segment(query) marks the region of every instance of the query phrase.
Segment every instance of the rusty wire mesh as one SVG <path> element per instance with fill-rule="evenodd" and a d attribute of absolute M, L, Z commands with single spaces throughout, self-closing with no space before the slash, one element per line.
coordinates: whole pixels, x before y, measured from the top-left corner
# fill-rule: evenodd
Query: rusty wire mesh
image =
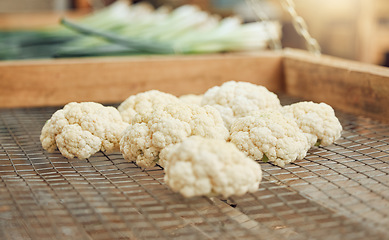
<path fill-rule="evenodd" d="M 120 153 L 110 154 L 99 153 L 87 160 L 67 160 L 58 153 L 48 153 L 41 148 L 39 138 L 41 127 L 57 108 L 35 108 L 31 109 L 4 109 L 0 111 L 0 239 L 216 239 L 389 239 L 386 233 L 389 223 L 389 125 L 366 118 L 337 112 L 344 128 L 341 139 L 331 146 L 312 148 L 304 160 L 290 164 L 283 168 L 266 163 L 260 163 L 265 176 L 257 192 L 227 199 L 201 197 L 186 199 L 172 192 L 163 182 L 164 171 L 159 167 L 143 171 L 134 164 L 124 160 Z M 295 100 L 284 96 L 280 98 L 284 104 Z"/>

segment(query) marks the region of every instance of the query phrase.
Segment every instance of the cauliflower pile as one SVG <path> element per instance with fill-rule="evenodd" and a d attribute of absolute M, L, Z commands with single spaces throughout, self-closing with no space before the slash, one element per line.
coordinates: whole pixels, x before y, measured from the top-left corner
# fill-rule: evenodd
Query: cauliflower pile
<path fill-rule="evenodd" d="M 181 102 L 176 96 L 156 90 L 152 90 L 143 92 L 129 97 L 119 105 L 118 109 L 124 121 L 131 124 L 132 119 L 137 113 L 141 113 L 153 111 L 156 107 L 164 104 Z"/>
<path fill-rule="evenodd" d="M 207 105 L 215 107 L 220 113 L 224 121 L 227 128 L 229 129 L 235 120 L 241 117 L 247 116 L 251 112 L 268 108 L 280 108 L 281 105 L 277 95 L 269 91 L 265 87 L 246 82 L 229 81 L 221 85 L 210 88 L 203 96 L 201 103 L 202 106 Z"/>
<path fill-rule="evenodd" d="M 225 127 L 221 118 L 217 110 L 209 106 L 201 107 L 194 104 L 187 104 L 182 102 L 178 103 L 162 105 L 153 111 L 140 113 L 134 117 L 132 123 L 126 130 L 120 142 L 120 149 L 125 159 L 132 161 L 136 161 L 137 165 L 143 168 L 154 167 L 160 160 L 160 151 L 169 145 L 181 142 L 186 138 L 193 135 L 210 138 L 226 140 L 229 136 L 229 132 Z"/>
<path fill-rule="evenodd" d="M 123 121 L 117 109 L 113 107 L 106 107 L 98 103 L 90 102 L 77 103 L 72 102 L 65 105 L 63 109 L 56 111 L 43 127 L 40 138 L 43 148 L 49 152 L 53 152 L 58 148 L 62 155 L 70 159 L 76 157 L 80 159 L 87 158 L 99 151 L 111 152 L 119 150 L 119 143 L 122 133 L 129 125 Z"/>
<path fill-rule="evenodd" d="M 234 144 L 218 139 L 208 139 L 197 136 L 192 136 L 179 143 L 168 148 L 164 149 L 166 157 L 168 163 L 165 167 L 165 182 L 170 186 L 173 191 L 181 193 L 185 197 L 189 197 L 205 195 L 220 195 L 226 198 L 232 195 L 242 195 L 248 192 L 255 192 L 258 188 L 262 177 L 261 166 L 258 164 L 236 148 Z"/>
<path fill-rule="evenodd" d="M 285 166 L 285 164 L 292 162 L 297 159 L 299 160 L 305 157 L 310 147 L 310 144 L 306 135 L 299 128 L 295 121 L 291 118 L 285 117 L 279 110 L 271 109 L 268 109 L 255 112 L 252 112 L 250 116 L 243 117 L 236 120 L 231 127 L 230 140 L 233 143 L 242 151 L 250 157 L 254 159 L 260 159 L 265 162 L 269 161 L 279 166 Z"/>
<path fill-rule="evenodd" d="M 332 107 L 324 103 L 302 102 L 291 104 L 292 105 L 285 106 L 280 110 L 286 117 L 294 119 L 298 125 L 301 130 L 305 133 L 311 135 L 311 146 L 317 146 L 321 145 L 323 146 L 327 146 L 335 142 L 341 135 L 342 127 L 339 121 L 335 115 L 335 113 Z"/>
<path fill-rule="evenodd" d="M 331 106 L 324 103 L 301 102 L 282 107 L 276 94 L 269 91 L 265 87 L 246 82 L 229 81 L 221 85 L 210 88 L 203 94 L 198 95 L 190 94 L 178 97 L 156 90 L 147 91 L 131 96 L 121 103 L 118 108 L 108 107 L 93 102 L 69 103 L 53 114 L 43 127 L 40 138 L 43 148 L 50 152 L 58 150 L 67 158 L 87 158 L 99 151 L 111 152 L 120 151 L 125 159 L 136 162 L 140 168 L 149 168 L 158 164 L 166 170 L 165 180 L 172 190 L 180 193 L 186 197 L 205 195 L 220 195 L 225 197 L 257 191 L 262 175 L 260 165 L 253 160 L 273 163 L 281 167 L 305 157 L 311 147 L 320 145 L 325 146 L 332 144 L 341 136 L 342 127 Z"/>
<path fill-rule="evenodd" d="M 204 105 L 208 104 L 215 107 L 219 111 L 222 116 L 226 126 L 230 131 L 230 136 L 229 141 L 233 143 L 242 151 L 255 160 L 269 161 L 279 166 L 283 167 L 287 164 L 301 159 L 305 157 L 310 147 L 320 145 L 327 146 L 337 140 L 341 136 L 342 127 L 333 110 L 330 106 L 324 103 L 302 102 L 282 107 L 277 95 L 267 90 L 265 87 L 245 82 L 239 82 L 231 81 L 218 86 L 211 88 L 204 93 L 201 104 Z"/>
<path fill-rule="evenodd" d="M 203 96 L 202 94 L 198 95 L 192 94 L 186 94 L 188 95 L 183 95 L 179 97 L 179 99 L 186 103 L 197 104 L 197 105 L 201 105 L 201 103 Z"/>

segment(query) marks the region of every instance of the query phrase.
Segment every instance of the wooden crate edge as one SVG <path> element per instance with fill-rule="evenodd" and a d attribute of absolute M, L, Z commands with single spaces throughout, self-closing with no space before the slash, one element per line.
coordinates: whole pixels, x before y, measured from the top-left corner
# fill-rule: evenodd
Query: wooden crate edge
<path fill-rule="evenodd" d="M 203 93 L 209 88 L 231 80 L 252 82 L 266 86 L 269 90 L 277 92 L 283 90 L 282 69 L 282 53 L 264 52 L 255 54 L 222 54 L 187 56 L 132 57 L 108 58 L 74 59 L 30 61 L 17 61 L 0 63 L 0 108 L 62 105 L 72 101 L 93 101 L 105 103 L 113 103 L 122 101 L 129 96 L 144 91 L 154 89 L 178 95 L 193 93 L 198 94 Z"/>
<path fill-rule="evenodd" d="M 51 27 L 60 26 L 60 19 L 65 16 L 72 19 L 79 19 L 91 12 L 87 10 L 76 10 L 78 11 L 58 12 L 42 12 L 34 13 L 36 12 L 14 13 L 0 13 L 0 30 L 17 30 L 24 29 L 22 30 L 41 29 Z"/>
<path fill-rule="evenodd" d="M 287 48 L 284 52 L 283 65 L 285 77 L 285 92 L 290 95 L 318 102 L 324 102 L 340 110 L 351 113 L 368 116 L 385 122 L 389 122 L 389 108 L 387 107 L 389 103 L 389 70 L 388 68 L 327 56 L 314 56 L 306 52 Z"/>

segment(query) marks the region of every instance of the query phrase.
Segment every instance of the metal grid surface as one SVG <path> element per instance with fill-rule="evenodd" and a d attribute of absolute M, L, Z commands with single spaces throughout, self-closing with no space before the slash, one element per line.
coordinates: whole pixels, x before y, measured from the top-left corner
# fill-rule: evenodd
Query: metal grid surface
<path fill-rule="evenodd" d="M 164 171 L 158 167 L 143 171 L 133 163 L 126 162 L 119 153 L 107 155 L 100 153 L 86 160 L 67 160 L 58 153 L 49 154 L 41 148 L 39 137 L 42 126 L 57 108 L 36 108 L 32 109 L 4 109 L 0 111 L 0 239 L 216 239 L 389 239 L 386 233 L 389 223 L 389 125 L 366 118 L 336 112 L 344 128 L 341 139 L 331 146 L 312 148 L 305 159 L 282 168 L 266 163 L 260 163 L 265 176 L 257 192 L 227 199 L 201 197 L 186 199 L 172 192 L 163 182 Z M 285 104 L 296 100 L 283 96 L 281 100 Z"/>

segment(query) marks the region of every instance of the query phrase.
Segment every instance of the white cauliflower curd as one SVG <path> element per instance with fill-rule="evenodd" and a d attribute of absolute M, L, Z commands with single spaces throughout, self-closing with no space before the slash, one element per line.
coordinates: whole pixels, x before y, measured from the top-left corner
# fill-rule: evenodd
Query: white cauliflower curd
<path fill-rule="evenodd" d="M 165 169 L 165 181 L 173 191 L 181 193 L 184 197 L 221 195 L 226 198 L 232 195 L 242 195 L 248 192 L 254 192 L 258 189 L 262 176 L 261 168 L 259 164 L 246 156 L 236 148 L 236 146 L 223 140 L 212 139 L 208 139 L 197 136 L 186 138 L 183 142 L 171 146 L 163 151 L 167 151 L 166 155 L 167 163 Z"/>
<path fill-rule="evenodd" d="M 216 108 L 221 114 L 227 128 L 229 129 L 236 118 L 247 116 L 250 112 L 268 108 L 280 108 L 281 106 L 277 95 L 267 90 L 265 87 L 246 82 L 229 81 L 219 86 L 213 87 L 207 90 L 202 99 L 201 105 L 210 105 Z"/>
<path fill-rule="evenodd" d="M 157 90 L 152 90 L 136 94 L 129 97 L 119 105 L 118 109 L 124 121 L 128 123 L 131 123 L 133 117 L 139 112 L 153 111 L 155 107 L 157 107 L 163 104 L 175 103 L 181 101 L 177 97 L 171 94 L 162 92 Z"/>
<path fill-rule="evenodd" d="M 332 107 L 324 103 L 304 102 L 299 102 L 294 104 L 293 104 L 282 107 L 281 111 L 286 117 L 294 119 L 301 130 L 306 133 L 314 136 L 318 141 L 311 142 L 311 146 L 316 145 L 328 146 L 333 143 L 341 137 L 342 127 Z"/>
<path fill-rule="evenodd" d="M 46 123 L 42 129 L 40 139 L 43 148 L 49 152 L 53 152 L 58 148 L 62 155 L 70 159 L 76 157 L 82 159 L 89 157 L 98 151 L 103 151 L 110 152 L 119 150 L 119 143 L 122 133 L 129 124 L 123 122 L 121 116 L 115 107 L 106 107 L 98 103 L 90 102 L 85 102 L 81 103 L 71 102 L 64 106 L 64 108 L 56 111 Z"/>
<path fill-rule="evenodd" d="M 263 110 L 254 112 L 249 116 L 237 119 L 233 124 L 230 131 L 230 141 L 236 145 L 240 150 L 244 152 L 250 157 L 256 160 L 269 161 L 277 165 L 282 167 L 286 164 L 305 157 L 310 147 L 307 136 L 298 127 L 293 119 L 284 117 L 279 110 L 271 109 Z"/>
<path fill-rule="evenodd" d="M 186 103 L 201 105 L 202 98 L 203 96 L 202 94 L 198 95 L 194 94 L 185 94 L 187 95 L 183 95 L 179 97 L 179 99 Z"/>
<path fill-rule="evenodd" d="M 120 149 L 125 159 L 136 162 L 140 167 L 145 168 L 151 167 L 158 163 L 160 151 L 164 148 L 172 144 L 179 143 L 189 136 L 196 135 L 208 138 L 222 139 L 226 140 L 229 135 L 228 131 L 225 127 L 218 111 L 212 107 L 208 106 L 203 107 L 193 104 L 187 104 L 179 101 L 178 103 L 166 104 L 147 112 L 139 113 L 133 118 L 132 123 L 126 130 L 120 142 Z"/>

